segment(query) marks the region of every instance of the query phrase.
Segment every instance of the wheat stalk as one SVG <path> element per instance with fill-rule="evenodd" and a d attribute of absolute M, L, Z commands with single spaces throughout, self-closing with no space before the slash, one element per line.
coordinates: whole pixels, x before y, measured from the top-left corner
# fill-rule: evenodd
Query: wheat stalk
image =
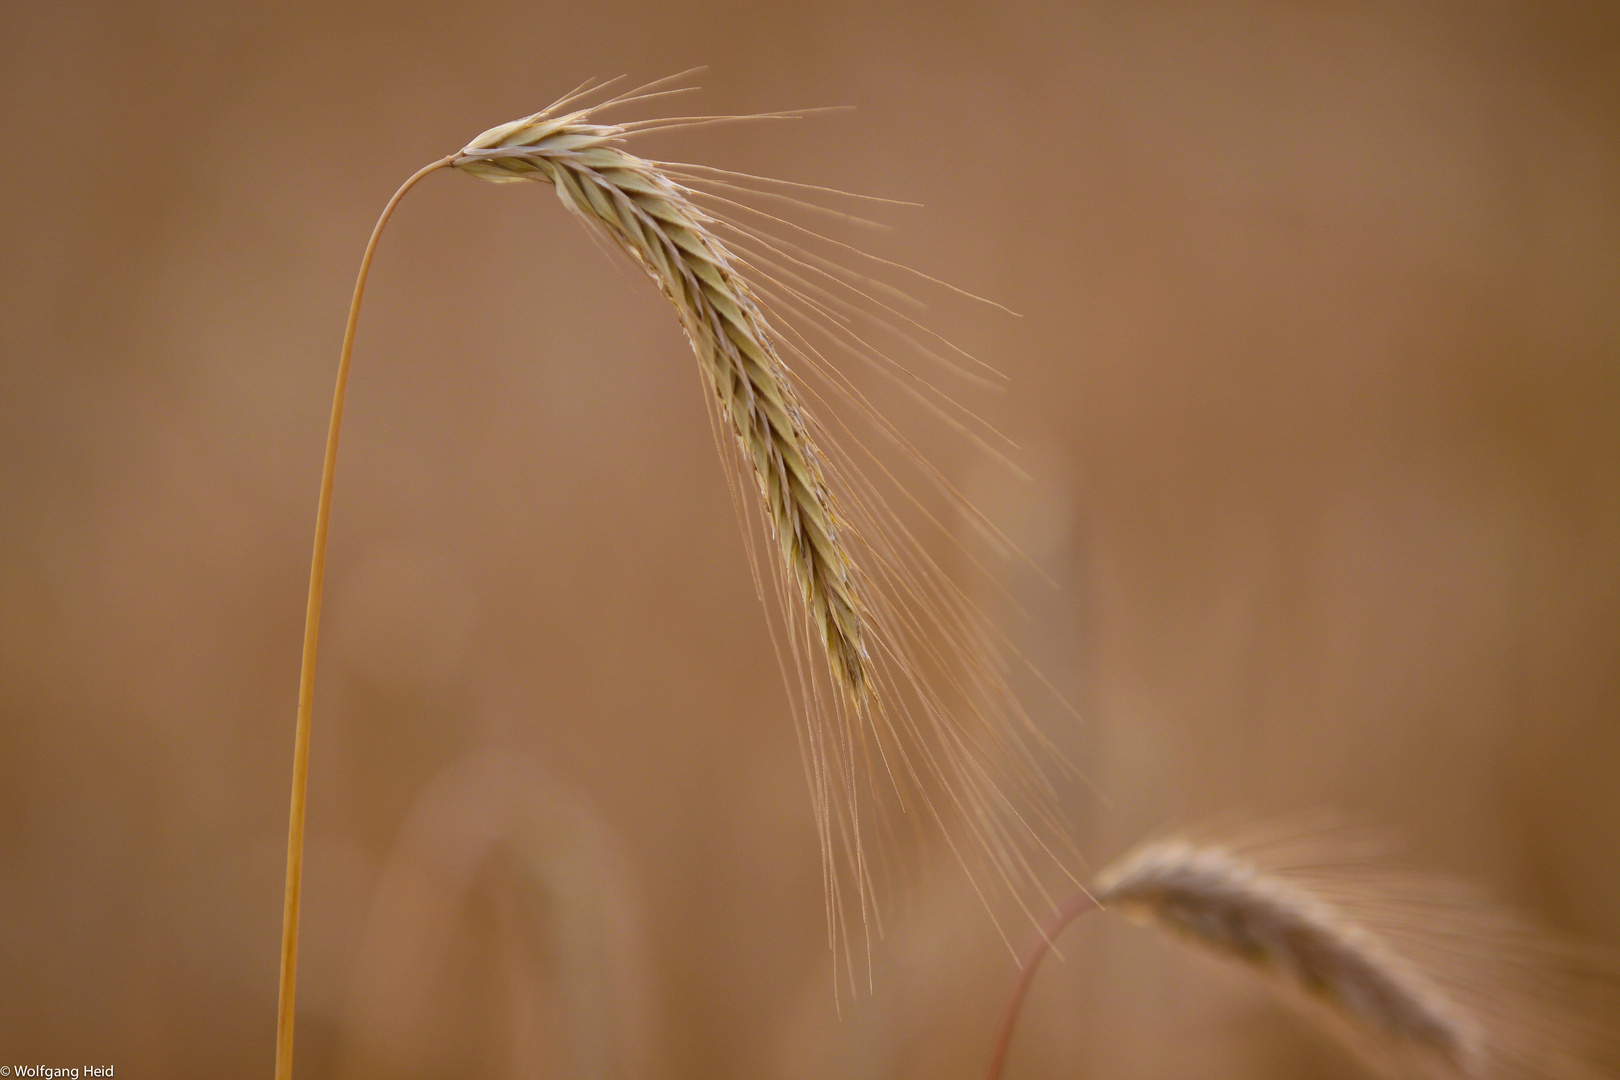
<path fill-rule="evenodd" d="M 854 407 L 878 439 L 892 447 L 994 543 L 1005 543 L 830 361 L 840 351 L 871 365 L 984 447 L 972 421 L 928 382 L 871 344 L 870 332 L 894 334 L 919 356 L 955 367 L 966 355 L 878 296 L 906 296 L 811 249 L 820 240 L 884 267 L 893 265 L 741 202 L 734 195 L 809 205 L 757 176 L 639 158 L 620 145 L 637 132 L 760 117 L 686 117 L 610 125 L 592 119 L 602 109 L 675 92 L 654 84 L 586 107 L 569 106 L 606 85 L 587 85 L 534 115 L 495 128 L 410 177 L 384 208 L 365 249 L 345 331 L 323 467 L 306 621 L 294 758 L 277 1041 L 276 1080 L 290 1079 L 309 740 L 327 532 L 346 384 L 366 278 L 382 230 L 404 194 L 426 174 L 447 166 L 495 182 L 549 182 L 565 206 L 635 260 L 669 299 L 697 357 L 714 410 L 747 472 L 776 555 L 755 561 L 756 586 L 768 576 L 777 585 L 775 632 L 785 635 L 792 662 L 778 654 L 800 718 L 801 747 L 820 834 L 830 939 L 854 979 L 850 926 L 860 925 L 869 949 L 875 922 L 866 820 L 874 803 L 919 804 L 941 827 L 980 891 L 1004 888 L 1021 901 L 1038 879 L 1033 860 L 1066 861 L 1062 828 L 1030 743 L 1047 745 L 1010 689 L 1008 670 L 1016 651 L 931 557 L 808 405 L 833 396 Z M 869 455 L 900 497 L 916 499 L 854 432 L 835 420 L 861 454 Z M 963 826 L 978 842 L 968 850 L 951 838 L 951 825 Z M 816 391 L 785 362 L 790 355 L 822 386 Z M 727 216 L 726 206 L 758 216 L 752 225 Z M 732 458 L 726 457 L 734 497 L 743 505 Z M 773 234 L 760 218 L 793 231 L 793 240 Z M 820 643 L 826 663 L 807 660 L 812 641 Z"/>

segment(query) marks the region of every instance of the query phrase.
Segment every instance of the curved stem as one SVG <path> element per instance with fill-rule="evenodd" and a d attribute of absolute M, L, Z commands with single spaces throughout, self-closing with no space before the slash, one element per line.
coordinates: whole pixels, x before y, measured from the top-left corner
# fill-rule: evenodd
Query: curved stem
<path fill-rule="evenodd" d="M 998 1029 L 984 1080 L 999 1080 L 1009 1051 L 1012 1035 L 1023 1004 L 1041 962 L 1063 930 L 1082 913 L 1101 907 L 1088 891 L 1081 890 L 1062 904 L 1036 932 L 1027 945 L 1019 962 L 1020 972 L 1013 986 Z"/>
<path fill-rule="evenodd" d="M 331 500 L 346 386 L 360 309 L 369 270 L 382 230 L 405 194 L 424 176 L 455 161 L 454 154 L 424 167 L 407 179 L 385 206 L 364 250 L 349 312 L 340 356 L 319 495 L 304 636 L 296 723 L 280 971 L 275 1080 L 291 1080 L 297 955 L 313 690 Z"/>

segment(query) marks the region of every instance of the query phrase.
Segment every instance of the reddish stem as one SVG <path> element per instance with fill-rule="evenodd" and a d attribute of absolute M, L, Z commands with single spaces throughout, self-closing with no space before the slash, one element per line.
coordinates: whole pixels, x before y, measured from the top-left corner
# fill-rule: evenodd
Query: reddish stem
<path fill-rule="evenodd" d="M 1041 962 L 1053 946 L 1056 939 L 1071 922 L 1087 911 L 1102 908 L 1088 891 L 1081 890 L 1063 903 L 1036 932 L 1027 945 L 1019 962 L 1020 972 L 1013 986 L 998 1029 L 984 1080 L 999 1080 L 1007 1058 L 1014 1029 L 1025 999 Z"/>

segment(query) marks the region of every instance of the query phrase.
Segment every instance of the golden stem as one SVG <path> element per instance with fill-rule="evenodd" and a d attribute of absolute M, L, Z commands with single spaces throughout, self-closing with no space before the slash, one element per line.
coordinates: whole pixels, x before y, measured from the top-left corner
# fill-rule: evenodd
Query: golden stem
<path fill-rule="evenodd" d="M 320 486 L 303 644 L 295 738 L 281 956 L 276 1047 L 275 1080 L 290 1080 L 292 1067 L 297 957 L 313 691 L 331 501 L 345 394 L 361 303 L 371 262 L 384 227 L 404 195 L 426 174 L 453 163 L 455 154 L 424 167 L 407 179 L 385 206 L 364 250 L 349 312 L 340 356 Z"/>

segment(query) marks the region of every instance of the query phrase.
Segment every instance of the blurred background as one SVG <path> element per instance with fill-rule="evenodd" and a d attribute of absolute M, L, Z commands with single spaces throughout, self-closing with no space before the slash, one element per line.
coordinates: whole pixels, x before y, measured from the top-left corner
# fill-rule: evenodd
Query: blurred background
<path fill-rule="evenodd" d="M 645 152 L 919 202 L 868 246 L 1019 310 L 937 303 L 928 321 L 1011 376 L 1005 394 L 967 398 L 1021 446 L 1022 482 L 900 408 L 899 421 L 1045 572 L 999 567 L 1008 630 L 1084 717 L 1041 704 L 1038 718 L 1087 776 L 1067 793 L 1078 846 L 1099 865 L 1157 829 L 1222 813 L 1337 809 L 1402 836 L 1407 864 L 1473 878 L 1554 930 L 1620 946 L 1620 8 L 1567 1 L 755 3 L 20 3 L 0 11 L 0 105 L 11 150 L 0 193 L 0 1055 L 42 1065 L 114 1064 L 119 1077 L 266 1077 L 271 1070 L 291 736 L 310 534 L 331 382 L 353 271 L 377 210 L 412 169 L 600 74 L 647 80 L 706 63 L 697 112 L 855 105 L 847 115 L 659 135 Z M 412 193 L 384 239 L 362 323 L 338 483 L 315 723 L 297 1063 L 299 1077 L 975 1077 L 1015 965 L 969 886 L 940 853 L 917 852 L 874 954 L 876 992 L 836 1005 L 814 832 L 789 715 L 684 341 L 657 291 L 600 253 L 549 192 L 439 174 Z M 1106 918 L 1078 926 L 1033 993 L 1008 1077 L 1358 1077 L 1359 1067 L 1243 979 Z"/>

